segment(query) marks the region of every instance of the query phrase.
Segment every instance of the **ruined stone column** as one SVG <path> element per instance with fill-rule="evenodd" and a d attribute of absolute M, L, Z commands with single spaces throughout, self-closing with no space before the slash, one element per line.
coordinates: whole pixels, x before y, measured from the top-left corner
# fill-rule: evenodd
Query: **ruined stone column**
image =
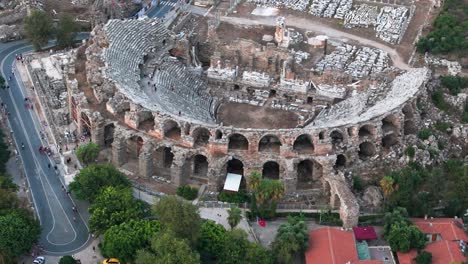
<path fill-rule="evenodd" d="M 152 153 L 153 147 L 151 144 L 145 144 L 143 147 L 139 156 L 139 174 L 143 177 L 149 178 L 153 175 L 154 169 L 153 161 L 153 157 Z"/>
<path fill-rule="evenodd" d="M 185 158 L 186 157 L 179 153 L 174 153 L 177 155 L 175 155 L 171 169 L 171 181 L 177 186 L 182 186 L 185 182 L 185 180 L 183 174 L 183 167 L 185 159 Z"/>
<path fill-rule="evenodd" d="M 104 146 L 104 120 L 103 120 L 98 112 L 94 112 L 96 113 L 93 113 L 93 117 L 95 117 L 93 121 L 93 126 L 91 132 L 91 138 L 92 142 L 93 142 L 99 146 L 102 147 Z"/>
<path fill-rule="evenodd" d="M 126 157 L 126 145 L 123 138 L 115 138 L 113 143 L 112 144 L 112 163 L 116 166 L 120 166 L 125 163 Z"/>

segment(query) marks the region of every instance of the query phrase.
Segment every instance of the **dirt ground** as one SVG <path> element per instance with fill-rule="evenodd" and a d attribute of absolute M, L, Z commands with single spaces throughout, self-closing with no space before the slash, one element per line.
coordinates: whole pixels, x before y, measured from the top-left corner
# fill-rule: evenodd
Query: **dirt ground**
<path fill-rule="evenodd" d="M 244 128 L 262 128 L 266 129 L 277 128 L 293 128 L 297 126 L 299 119 L 296 113 L 289 111 L 273 109 L 269 108 L 229 102 L 222 105 L 221 106 L 218 112 L 218 119 L 226 126 L 232 126 Z"/>

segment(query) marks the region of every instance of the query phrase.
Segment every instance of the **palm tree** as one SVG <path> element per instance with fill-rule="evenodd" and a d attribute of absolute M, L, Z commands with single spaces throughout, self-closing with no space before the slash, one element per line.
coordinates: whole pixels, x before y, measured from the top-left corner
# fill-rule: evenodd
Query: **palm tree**
<path fill-rule="evenodd" d="M 262 180 L 262 176 L 258 171 L 254 171 L 250 174 L 248 184 L 249 182 L 249 187 L 252 192 L 256 192 L 258 189 Z"/>
<path fill-rule="evenodd" d="M 232 229 L 239 224 L 239 223 L 242 218 L 242 212 L 238 207 L 234 207 L 228 210 L 228 214 L 229 214 L 227 219 L 229 224 L 231 228 Z"/>
<path fill-rule="evenodd" d="M 394 188 L 395 180 L 390 176 L 384 176 L 380 181 L 380 187 L 381 187 L 384 194 L 384 197 L 387 198 L 395 191 L 395 186 Z"/>

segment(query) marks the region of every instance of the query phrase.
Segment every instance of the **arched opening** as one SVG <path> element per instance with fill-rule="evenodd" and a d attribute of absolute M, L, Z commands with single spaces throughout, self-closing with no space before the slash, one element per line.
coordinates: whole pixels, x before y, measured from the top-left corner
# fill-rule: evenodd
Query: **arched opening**
<path fill-rule="evenodd" d="M 335 164 L 335 168 L 340 169 L 340 168 L 344 168 L 346 165 L 346 158 L 343 154 L 339 154 L 338 156 L 337 154 L 337 158 Z"/>
<path fill-rule="evenodd" d="M 138 129 L 142 130 L 147 131 L 153 130 L 155 125 L 155 121 L 154 117 L 152 113 L 148 111 L 143 111 L 139 113 L 138 113 L 140 121 L 138 125 Z"/>
<path fill-rule="evenodd" d="M 382 138 L 382 146 L 385 148 L 389 148 L 394 145 L 398 143 L 398 137 L 394 134 L 392 133 Z"/>
<path fill-rule="evenodd" d="M 368 137 L 373 135 L 374 129 L 371 125 L 365 125 L 360 128 L 358 133 L 359 137 Z"/>
<path fill-rule="evenodd" d="M 300 190 L 316 188 L 320 188 L 321 184 L 319 180 L 322 176 L 322 169 L 321 165 L 311 160 L 303 160 L 297 164 L 297 182 L 296 189 Z"/>
<path fill-rule="evenodd" d="M 106 147 L 110 147 L 113 142 L 114 138 L 114 135 L 115 125 L 112 123 L 107 125 L 104 128 L 104 144 Z"/>
<path fill-rule="evenodd" d="M 130 138 L 128 138 L 126 143 L 127 149 L 127 157 L 130 159 L 138 159 L 139 156 L 141 152 L 141 150 L 143 146 L 143 139 L 139 136 L 134 136 Z"/>
<path fill-rule="evenodd" d="M 236 91 L 240 90 L 240 86 L 236 84 L 234 86 L 234 91 Z"/>
<path fill-rule="evenodd" d="M 181 130 L 179 126 L 176 121 L 170 120 L 166 120 L 164 123 L 164 136 L 172 139 L 177 140 L 181 138 Z"/>
<path fill-rule="evenodd" d="M 275 180 L 278 180 L 279 178 L 279 164 L 276 162 L 272 161 L 268 161 L 263 165 L 262 174 L 263 178 L 267 178 Z"/>
<path fill-rule="evenodd" d="M 87 137 L 91 135 L 91 123 L 89 118 L 86 113 L 82 112 L 81 115 L 81 120 L 82 128 L 81 132 L 83 136 Z"/>
<path fill-rule="evenodd" d="M 199 177 L 206 177 L 208 172 L 208 164 L 207 157 L 206 157 L 203 155 L 197 155 L 194 157 L 193 164 L 193 175 Z"/>
<path fill-rule="evenodd" d="M 312 104 L 313 102 L 313 97 L 307 97 L 307 104 Z"/>
<path fill-rule="evenodd" d="M 373 156 L 376 152 L 375 146 L 372 143 L 368 142 L 364 142 L 359 145 L 359 150 L 358 152 L 360 159 L 364 159 L 362 160 L 368 159 L 368 158 Z"/>
<path fill-rule="evenodd" d="M 353 136 L 353 129 L 354 128 L 351 127 L 347 128 L 348 137 L 349 135 L 350 137 Z"/>
<path fill-rule="evenodd" d="M 169 147 L 161 147 L 156 150 L 156 152 L 154 156 L 154 164 L 157 176 L 163 177 L 170 181 L 171 178 L 171 168 L 173 163 L 174 157 L 174 155 L 171 148 Z"/>
<path fill-rule="evenodd" d="M 198 127 L 192 132 L 192 136 L 194 140 L 194 146 L 203 146 L 208 144 L 211 135 L 208 129 L 202 127 Z"/>
<path fill-rule="evenodd" d="M 396 117 L 393 115 L 388 115 L 390 116 L 386 116 L 382 121 L 382 130 L 384 134 L 392 132 L 396 134 L 398 134 L 398 130 L 397 121 Z"/>
<path fill-rule="evenodd" d="M 296 138 L 296 139 L 293 144 L 293 150 L 294 150 L 301 154 L 312 153 L 313 153 L 314 149 L 314 146 L 311 139 L 309 135 L 303 134 Z"/>
<path fill-rule="evenodd" d="M 232 173 L 242 175 L 244 175 L 244 167 L 243 163 L 239 160 L 234 158 L 234 159 L 229 160 L 227 164 L 227 173 Z"/>
<path fill-rule="evenodd" d="M 278 137 L 277 137 L 273 135 L 266 135 L 261 138 L 259 142 L 259 152 L 272 152 L 279 153 L 280 151 L 281 143 Z"/>
<path fill-rule="evenodd" d="M 402 110 L 403 114 L 404 114 L 405 120 L 408 119 L 412 119 L 414 116 L 413 110 L 410 104 L 408 104 L 404 106 Z"/>
<path fill-rule="evenodd" d="M 337 145 L 343 142 L 343 135 L 340 131 L 336 130 L 335 130 L 330 133 L 330 135 L 331 141 L 333 146 Z"/>
<path fill-rule="evenodd" d="M 333 209 L 339 209 L 341 205 L 341 202 L 339 196 L 336 194 L 335 193 L 334 200 Z"/>
<path fill-rule="evenodd" d="M 404 125 L 404 133 L 405 135 L 414 134 L 417 132 L 417 128 L 415 124 L 412 120 L 405 120 Z"/>
<path fill-rule="evenodd" d="M 223 134 L 220 130 L 216 130 L 215 135 L 215 139 L 217 140 L 222 139 L 223 135 Z"/>
<path fill-rule="evenodd" d="M 231 150 L 248 150 L 249 144 L 248 140 L 242 135 L 240 134 L 234 134 L 229 137 L 228 149 Z"/>
<path fill-rule="evenodd" d="M 319 139 L 322 140 L 324 139 L 324 133 L 322 130 L 319 134 Z"/>

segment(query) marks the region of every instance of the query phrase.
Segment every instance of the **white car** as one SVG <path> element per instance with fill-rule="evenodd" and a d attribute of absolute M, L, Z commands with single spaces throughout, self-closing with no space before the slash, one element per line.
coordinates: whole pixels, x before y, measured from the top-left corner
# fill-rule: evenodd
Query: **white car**
<path fill-rule="evenodd" d="M 36 257 L 34 261 L 31 263 L 36 264 L 45 264 L 45 258 L 43 256 L 40 256 Z"/>

